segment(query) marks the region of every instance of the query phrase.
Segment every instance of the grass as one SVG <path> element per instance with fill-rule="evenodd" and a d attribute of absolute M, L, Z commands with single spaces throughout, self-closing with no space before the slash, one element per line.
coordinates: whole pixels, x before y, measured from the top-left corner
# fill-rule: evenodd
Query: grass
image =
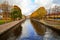
<path fill-rule="evenodd" d="M 0 25 L 5 23 L 5 21 L 4 20 L 0 20 Z"/>
<path fill-rule="evenodd" d="M 0 25 L 6 23 L 11 22 L 11 20 L 6 20 L 8 21 L 4 20 L 0 20 Z"/>

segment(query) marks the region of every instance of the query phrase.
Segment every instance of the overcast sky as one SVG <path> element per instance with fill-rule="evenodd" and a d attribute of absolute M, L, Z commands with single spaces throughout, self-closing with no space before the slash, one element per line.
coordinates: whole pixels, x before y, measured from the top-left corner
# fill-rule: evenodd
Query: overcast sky
<path fill-rule="evenodd" d="M 60 0 L 7 0 L 6 1 L 10 2 L 8 3 L 12 5 L 17 5 L 22 9 L 22 13 L 25 15 L 29 15 L 30 14 L 39 7 L 41 6 L 45 6 L 43 7 L 48 8 L 55 5 L 59 5 L 60 4 Z M 1 3 L 4 1 L 6 0 L 4 0 L 0 0 L 0 4 Z"/>

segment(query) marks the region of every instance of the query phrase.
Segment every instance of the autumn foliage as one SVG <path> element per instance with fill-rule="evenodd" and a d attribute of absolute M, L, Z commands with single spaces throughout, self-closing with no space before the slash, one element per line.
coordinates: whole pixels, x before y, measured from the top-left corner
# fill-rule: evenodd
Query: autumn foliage
<path fill-rule="evenodd" d="M 22 17 L 21 9 L 17 6 L 15 4 L 14 6 L 11 10 L 11 16 L 12 20 L 15 20 L 23 18 Z"/>
<path fill-rule="evenodd" d="M 30 18 L 40 19 L 44 17 L 47 13 L 46 9 L 43 7 L 41 7 L 39 8 L 31 14 Z"/>

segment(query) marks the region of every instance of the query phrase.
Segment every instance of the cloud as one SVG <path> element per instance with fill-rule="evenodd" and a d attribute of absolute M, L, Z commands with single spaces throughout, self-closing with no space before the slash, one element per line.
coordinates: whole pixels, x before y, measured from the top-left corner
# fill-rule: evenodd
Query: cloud
<path fill-rule="evenodd" d="M 22 0 L 20 3 L 20 4 L 22 11 L 23 14 L 28 15 L 32 13 L 33 10 L 34 12 L 35 8 L 37 8 L 39 6 L 34 3 L 34 0 Z"/>
<path fill-rule="evenodd" d="M 53 0 L 20 0 L 20 6 L 22 10 L 22 13 L 25 15 L 29 15 L 30 14 L 36 9 L 41 6 L 45 6 L 43 7 L 47 8 L 51 7 L 52 3 Z"/>
<path fill-rule="evenodd" d="M 19 6 L 21 8 L 22 12 L 22 14 L 27 15 L 31 14 L 32 12 L 38 8 L 38 7 L 43 6 L 46 8 L 50 8 L 52 6 L 59 3 L 58 1 L 60 0 L 6 0 L 10 3 L 8 4 L 14 5 L 14 4 Z M 1 3 L 1 0 L 0 1 Z"/>
<path fill-rule="evenodd" d="M 43 6 L 47 8 L 51 6 L 52 5 L 52 1 L 54 0 L 35 0 L 35 3 L 40 4 L 38 5 Z"/>
<path fill-rule="evenodd" d="M 53 3 L 56 4 L 60 4 L 60 0 L 53 0 Z"/>
<path fill-rule="evenodd" d="M 45 6 L 43 7 L 48 8 L 51 6 L 52 2 L 52 0 L 23 0 L 19 3 L 21 3 L 22 13 L 27 15 L 28 13 L 28 15 L 32 13 L 35 9 L 41 6 Z"/>
<path fill-rule="evenodd" d="M 59 5 L 60 7 L 60 0 L 53 0 L 54 7 L 55 5 Z"/>

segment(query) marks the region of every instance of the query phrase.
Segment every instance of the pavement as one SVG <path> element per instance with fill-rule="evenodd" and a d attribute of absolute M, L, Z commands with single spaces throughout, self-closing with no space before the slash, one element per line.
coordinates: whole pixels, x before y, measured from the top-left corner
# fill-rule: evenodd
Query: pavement
<path fill-rule="evenodd" d="M 44 20 L 40 20 L 40 22 L 44 24 L 52 27 L 60 30 L 60 23 L 59 23 L 55 21 L 50 21 Z"/>
<path fill-rule="evenodd" d="M 25 20 L 25 18 L 17 21 L 15 21 L 8 23 L 0 25 L 0 35 L 14 26 L 20 22 L 24 20 Z"/>
<path fill-rule="evenodd" d="M 52 21 L 46 20 L 41 19 L 43 20 L 32 19 L 39 22 L 43 24 L 51 27 L 52 28 L 54 28 L 60 30 L 60 23 L 56 21 L 52 20 L 54 21 L 50 20 Z"/>

